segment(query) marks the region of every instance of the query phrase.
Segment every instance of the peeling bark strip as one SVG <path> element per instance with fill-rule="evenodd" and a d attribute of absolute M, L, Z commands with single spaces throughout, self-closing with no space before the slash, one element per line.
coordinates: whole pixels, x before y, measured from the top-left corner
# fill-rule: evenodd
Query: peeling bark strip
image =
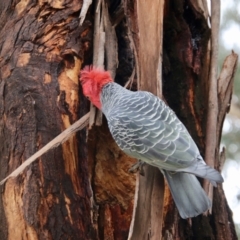
<path fill-rule="evenodd" d="M 216 144 L 216 155 L 215 168 L 220 169 L 226 159 L 225 154 L 219 152 L 220 144 L 223 123 L 226 115 L 230 110 L 231 100 L 233 89 L 234 76 L 237 68 L 238 59 L 238 55 L 232 52 L 224 61 L 220 75 L 218 79 L 218 108 L 216 132 L 217 141 Z M 234 223 L 232 217 L 232 213 L 226 201 L 222 187 L 218 186 L 214 191 L 213 208 L 213 214 L 215 221 L 214 220 L 216 231 L 216 239 L 224 239 L 225 235 L 228 237 L 225 239 L 237 239 L 234 227 Z"/>
<path fill-rule="evenodd" d="M 164 0 L 154 0 L 150 4 L 146 1 L 136 1 L 135 4 L 131 10 L 125 8 L 125 12 L 129 13 L 130 27 L 131 31 L 136 33 L 133 38 L 135 47 L 135 56 L 137 65 L 138 89 L 141 90 L 147 90 L 161 97 L 162 93 L 161 79 L 162 77 L 161 71 L 162 67 L 162 37 L 164 4 Z M 159 239 L 162 231 L 162 225 L 164 198 L 164 180 L 162 175 L 158 169 L 151 166 L 145 166 L 145 176 L 138 176 L 137 180 L 135 193 L 134 212 L 132 219 L 131 226 L 128 239 Z"/>
<path fill-rule="evenodd" d="M 212 32 L 211 37 L 211 60 L 210 64 L 211 64 L 210 70 L 209 81 L 209 85 L 208 108 L 207 122 L 206 133 L 206 138 L 205 161 L 209 166 L 214 167 L 215 163 L 216 154 L 216 148 L 218 140 L 216 138 L 217 127 L 218 105 L 218 99 L 217 92 L 218 86 L 217 86 L 218 52 L 219 44 L 218 44 L 220 20 L 220 0 L 211 1 L 211 28 Z M 204 179 L 203 186 L 204 190 L 206 191 L 208 195 L 211 200 L 213 199 L 213 187 L 208 180 Z"/>
<path fill-rule="evenodd" d="M 221 138 L 223 123 L 226 115 L 229 111 L 230 110 L 233 87 L 234 78 L 237 67 L 238 61 L 238 56 L 236 53 L 232 52 L 224 61 L 220 75 L 218 79 L 218 112 L 217 137 L 218 141 L 217 146 L 219 146 Z M 214 167 L 218 167 L 218 162 L 216 162 Z"/>
<path fill-rule="evenodd" d="M 104 50 L 105 45 L 104 16 L 104 5 L 105 1 L 103 0 L 96 0 L 95 5 L 95 11 L 94 32 L 94 36 L 93 57 L 93 66 L 96 67 L 104 69 L 104 55 L 105 51 Z M 89 128 L 91 129 L 94 124 L 96 124 L 96 126 L 101 126 L 102 122 L 102 114 L 100 110 L 98 110 L 91 102 L 90 111 L 90 115 Z"/>
<path fill-rule="evenodd" d="M 104 69 L 104 60 L 106 63 L 106 69 L 110 72 L 113 79 L 114 79 L 116 72 L 118 60 L 117 57 L 117 40 L 115 30 L 110 21 L 107 2 L 104 0 L 97 0 L 95 3 L 95 13 L 94 36 L 93 59 L 93 66 L 95 67 Z M 89 123 L 90 130 L 95 122 L 96 126 L 101 126 L 102 122 L 102 115 L 101 111 L 97 110 L 96 107 L 91 104 L 90 109 L 90 119 Z"/>
<path fill-rule="evenodd" d="M 90 5 L 92 4 L 92 0 L 83 0 L 83 4 L 81 10 L 79 18 L 80 18 L 80 23 L 79 23 L 81 26 L 84 21 L 86 17 L 86 15 Z"/>

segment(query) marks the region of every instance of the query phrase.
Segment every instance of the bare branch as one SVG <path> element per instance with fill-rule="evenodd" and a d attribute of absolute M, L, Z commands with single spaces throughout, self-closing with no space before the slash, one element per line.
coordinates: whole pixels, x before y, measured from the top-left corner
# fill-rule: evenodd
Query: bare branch
<path fill-rule="evenodd" d="M 134 79 L 136 72 L 135 68 L 134 67 L 131 75 L 129 78 L 129 79 L 124 86 L 126 88 L 127 88 L 131 89 L 132 87 L 132 85 L 134 81 Z"/>
<path fill-rule="evenodd" d="M 25 161 L 15 170 L 13 172 L 0 182 L 0 185 L 2 185 L 5 181 L 11 177 L 16 177 L 28 166 L 32 163 L 38 158 L 51 149 L 55 148 L 61 144 L 68 140 L 71 135 L 87 126 L 89 122 L 89 113 L 87 113 L 87 114 L 73 124 L 47 144 L 33 155 Z"/>

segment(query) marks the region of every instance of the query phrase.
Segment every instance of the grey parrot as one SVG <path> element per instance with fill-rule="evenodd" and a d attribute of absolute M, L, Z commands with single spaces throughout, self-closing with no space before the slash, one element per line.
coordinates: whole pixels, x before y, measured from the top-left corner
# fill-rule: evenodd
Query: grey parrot
<path fill-rule="evenodd" d="M 195 176 L 208 179 L 215 187 L 217 183 L 224 182 L 220 173 L 206 164 L 200 154 L 198 148 L 186 128 L 171 109 L 159 98 L 149 92 L 143 91 L 132 92 L 126 89 L 118 84 L 113 82 L 109 72 L 94 68 L 87 67 L 81 71 L 80 81 L 82 85 L 84 95 L 97 107 L 102 110 L 107 120 L 110 131 L 113 137 L 120 149 L 130 156 L 140 160 L 143 162 L 158 168 L 164 174 L 176 205 L 182 218 L 188 218 L 196 216 L 208 210 L 211 206 L 211 202 Z"/>

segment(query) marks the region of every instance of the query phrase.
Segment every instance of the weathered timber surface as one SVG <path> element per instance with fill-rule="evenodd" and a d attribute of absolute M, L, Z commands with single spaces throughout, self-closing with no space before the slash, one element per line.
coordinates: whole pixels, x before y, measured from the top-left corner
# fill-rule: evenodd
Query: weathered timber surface
<path fill-rule="evenodd" d="M 125 10 L 128 18 L 129 30 L 135 55 L 135 66 L 137 77 L 138 89 L 151 92 L 159 97 L 162 97 L 162 84 L 161 80 L 162 76 L 162 54 L 163 24 L 164 2 L 163 0 L 153 0 L 150 5 L 147 1 L 126 1 Z M 138 175 L 136 187 L 134 209 L 130 230 L 128 238 L 133 240 L 138 239 L 149 239 L 156 240 L 160 238 L 162 230 L 163 220 L 164 196 L 164 189 L 165 185 L 163 176 L 158 169 L 148 165 L 144 169 L 145 174 L 142 176 Z"/>

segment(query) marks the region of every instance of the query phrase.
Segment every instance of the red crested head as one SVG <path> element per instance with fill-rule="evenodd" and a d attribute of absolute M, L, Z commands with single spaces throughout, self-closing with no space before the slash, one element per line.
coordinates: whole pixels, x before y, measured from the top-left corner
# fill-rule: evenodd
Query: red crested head
<path fill-rule="evenodd" d="M 100 109 L 101 109 L 100 94 L 103 87 L 105 85 L 108 83 L 113 82 L 113 80 L 111 77 L 109 72 L 99 69 L 95 68 L 91 66 L 86 66 L 80 73 L 80 81 L 82 85 L 84 95 L 89 98 L 89 99 L 94 105 Z"/>

